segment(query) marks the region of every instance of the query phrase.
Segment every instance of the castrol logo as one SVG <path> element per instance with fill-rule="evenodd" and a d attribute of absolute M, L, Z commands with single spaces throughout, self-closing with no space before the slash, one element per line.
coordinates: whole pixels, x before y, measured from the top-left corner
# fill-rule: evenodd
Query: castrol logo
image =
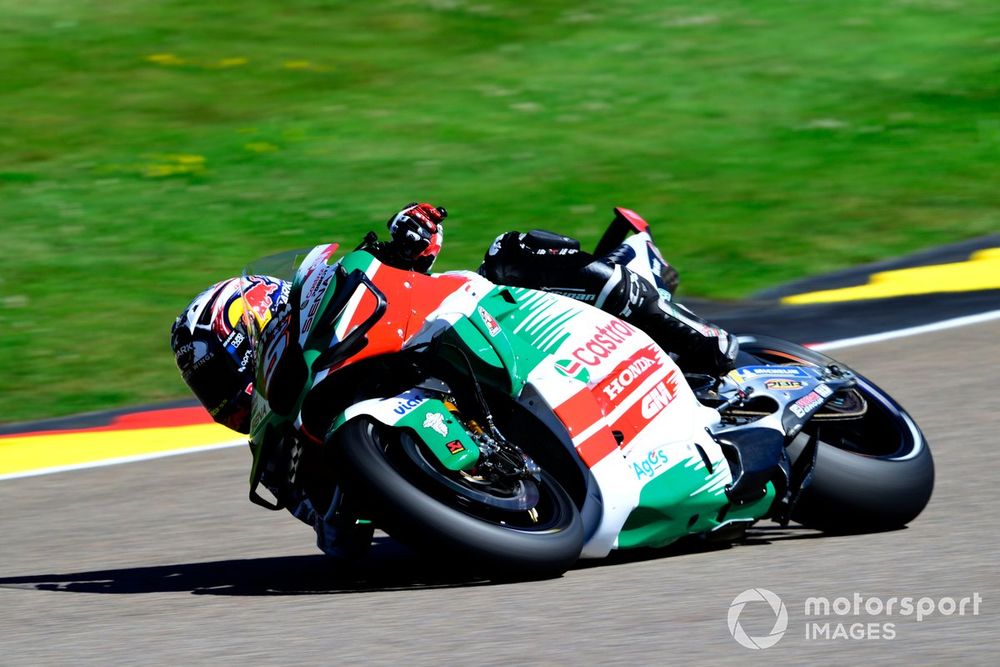
<path fill-rule="evenodd" d="M 572 352 L 572 356 L 589 367 L 599 366 L 609 357 L 629 338 L 633 336 L 636 330 L 625 322 L 616 319 L 605 325 L 598 328 L 596 334 Z"/>

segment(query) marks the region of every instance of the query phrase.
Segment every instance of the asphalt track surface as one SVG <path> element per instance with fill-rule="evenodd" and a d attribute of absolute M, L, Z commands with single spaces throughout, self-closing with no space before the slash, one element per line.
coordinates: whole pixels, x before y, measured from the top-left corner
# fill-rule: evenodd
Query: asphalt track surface
<path fill-rule="evenodd" d="M 1000 421 L 995 391 L 1000 350 L 1000 326 L 991 323 L 840 350 L 834 355 L 859 369 L 898 398 L 922 426 L 935 454 L 938 481 L 929 508 L 906 530 L 872 535 L 828 537 L 808 530 L 761 526 L 747 542 L 727 548 L 688 547 L 587 563 L 552 581 L 493 585 L 453 575 L 447 562 L 424 563 L 383 536 L 364 567 L 346 568 L 315 553 L 309 529 L 284 514 L 262 511 L 245 500 L 248 452 L 240 448 L 0 482 L 0 665 L 170 664 L 656 664 L 684 662 L 699 664 L 947 664 L 996 665 L 1000 614 L 999 542 L 996 519 Z M 832 622 L 894 622 L 895 639 L 806 640 L 803 604 L 809 596 L 850 597 L 856 592 L 864 596 L 983 597 L 978 616 L 934 615 L 918 623 L 913 617 L 833 617 Z M 727 627 L 727 611 L 736 594 L 754 586 L 775 591 L 788 606 L 788 631 L 775 647 L 753 652 L 735 643 Z M 758 604 L 739 618 L 750 635 L 767 633 L 773 622 Z"/>

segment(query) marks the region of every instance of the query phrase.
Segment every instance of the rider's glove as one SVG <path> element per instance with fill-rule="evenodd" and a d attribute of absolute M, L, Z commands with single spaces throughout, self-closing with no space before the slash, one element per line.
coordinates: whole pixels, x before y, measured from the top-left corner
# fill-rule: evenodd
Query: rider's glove
<path fill-rule="evenodd" d="M 447 211 L 442 207 L 435 207 L 430 204 L 413 202 L 390 218 L 387 225 L 392 239 L 388 247 L 407 267 L 417 271 L 425 272 L 429 271 L 441 249 L 443 240 L 443 221 L 447 216 Z"/>

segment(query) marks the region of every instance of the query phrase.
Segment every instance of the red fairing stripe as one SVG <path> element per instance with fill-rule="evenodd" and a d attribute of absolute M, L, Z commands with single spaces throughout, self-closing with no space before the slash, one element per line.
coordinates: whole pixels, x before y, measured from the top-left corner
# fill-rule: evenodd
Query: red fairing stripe
<path fill-rule="evenodd" d="M 589 389 L 583 389 L 558 406 L 554 410 L 562 423 L 565 425 L 571 436 L 575 438 L 598 422 L 603 418 L 603 413 L 594 396 Z M 587 466 L 591 467 L 613 452 L 618 450 L 618 444 L 609 430 L 603 426 L 576 447 L 581 458 Z"/>
<path fill-rule="evenodd" d="M 398 351 L 414 335 L 423 327 L 428 316 L 441 305 L 444 300 L 467 284 L 469 279 L 458 276 L 448 275 L 428 276 L 414 272 L 397 269 L 381 263 L 372 278 L 373 282 L 386 296 L 387 308 L 383 316 L 367 334 L 368 344 L 354 356 L 330 370 L 338 370 L 361 360 Z M 370 293 L 366 293 L 352 317 L 349 327 L 357 326 L 374 312 L 376 301 Z"/>
<path fill-rule="evenodd" d="M 598 430 L 595 434 L 577 446 L 577 451 L 581 458 L 588 467 L 592 467 L 612 453 L 618 450 L 618 444 L 609 430 L 604 428 Z"/>
<path fill-rule="evenodd" d="M 558 406 L 554 410 L 561 421 L 566 427 L 572 437 L 575 437 L 590 427 L 601 417 L 602 413 L 589 389 L 583 389 Z"/>

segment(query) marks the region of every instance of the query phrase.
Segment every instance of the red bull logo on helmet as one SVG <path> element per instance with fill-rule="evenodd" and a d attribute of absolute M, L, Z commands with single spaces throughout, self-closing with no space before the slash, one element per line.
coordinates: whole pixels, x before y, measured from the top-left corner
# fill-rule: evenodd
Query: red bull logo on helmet
<path fill-rule="evenodd" d="M 262 280 L 254 279 L 250 287 L 244 289 L 241 299 L 236 299 L 230 304 L 228 318 L 231 325 L 235 327 L 238 322 L 252 314 L 257 321 L 259 327 L 263 328 L 270 320 L 272 315 L 272 309 L 276 302 L 273 296 L 281 287 L 280 283 L 269 282 Z"/>

